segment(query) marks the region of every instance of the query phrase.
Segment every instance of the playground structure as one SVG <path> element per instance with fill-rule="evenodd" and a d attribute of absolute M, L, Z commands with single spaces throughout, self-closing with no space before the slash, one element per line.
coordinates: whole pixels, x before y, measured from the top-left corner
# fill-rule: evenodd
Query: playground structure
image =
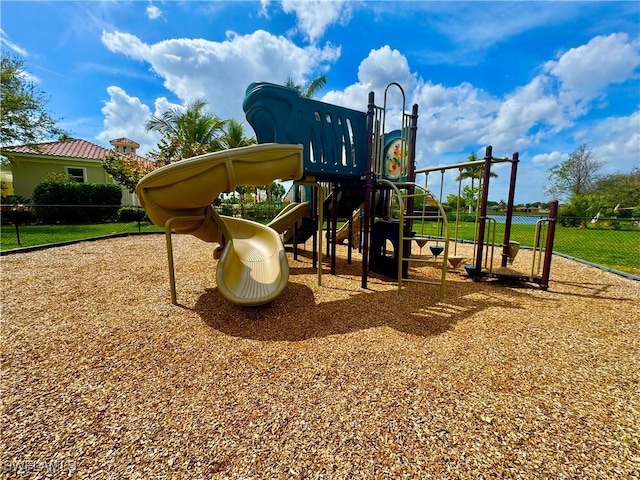
<path fill-rule="evenodd" d="M 220 257 L 216 275 L 219 289 L 222 295 L 232 302 L 245 305 L 257 305 L 270 302 L 282 292 L 288 281 L 288 263 L 280 237 L 276 230 L 253 221 L 219 215 L 212 206 L 213 200 L 223 191 L 233 191 L 240 184 L 262 184 L 275 178 L 292 179 L 302 176 L 301 145 L 290 145 L 267 144 L 221 151 L 196 157 L 167 165 L 148 174 L 138 183 L 137 195 L 154 224 L 165 227 L 172 303 L 176 304 L 175 279 L 171 235 L 172 230 L 178 233 L 188 233 L 206 242 L 217 243 L 222 247 L 216 252 Z M 295 223 L 300 215 L 296 209 L 290 209 L 278 222 L 287 222 L 286 218 Z"/>
<path fill-rule="evenodd" d="M 323 239 L 326 220 L 326 244 L 331 273 L 336 274 L 336 245 L 346 239 L 349 264 L 352 250 L 357 247 L 362 253 L 362 287 L 366 288 L 370 271 L 397 279 L 399 292 L 406 281 L 439 285 L 439 294 L 443 295 L 449 255 L 449 225 L 441 200 L 424 186 L 416 183 L 416 172 L 415 159 L 418 107 L 414 104 L 410 113 L 406 112 L 404 91 L 398 83 L 390 83 L 385 90 L 383 106 L 376 106 L 373 92 L 369 93 L 367 113 L 300 97 L 294 89 L 259 81 L 248 86 L 243 104 L 247 119 L 255 131 L 258 145 L 207 154 L 173 163 L 152 172 L 139 181 L 136 192 L 151 221 L 165 229 L 172 304 L 177 304 L 171 232 L 191 234 L 204 241 L 218 244 L 214 256 L 219 257 L 216 278 L 220 293 L 231 302 L 251 306 L 269 303 L 281 293 L 287 284 L 289 271 L 284 244 L 292 244 L 295 258 L 300 244 L 312 239 L 312 262 L 318 273 L 318 285 L 322 283 Z M 238 185 L 263 185 L 275 179 L 294 181 L 294 201 L 266 226 L 248 220 L 219 215 L 211 205 L 221 192 L 233 192 Z M 488 180 L 491 164 L 504 159 L 492 159 L 490 146 L 484 161 L 484 177 L 474 265 L 464 268 L 474 280 L 501 274 L 483 265 Z M 390 88 L 397 89 L 403 99 L 398 128 L 387 133 L 387 97 Z M 436 266 L 434 278 L 413 275 L 409 264 L 429 263 Z M 435 222 L 441 233 L 435 238 L 419 234 L 412 227 Z M 432 260 L 412 255 L 412 245 L 415 241 L 421 248 L 431 241 Z M 514 187 L 517 157 L 512 162 L 512 182 Z M 348 220 L 339 231 L 337 224 L 339 218 Z M 509 249 L 509 237 L 505 234 L 505 248 Z M 458 166 L 436 167 L 442 171 Z M 510 206 L 512 210 L 514 197 L 510 191 Z M 536 281 L 532 273 L 528 281 Z"/>
<path fill-rule="evenodd" d="M 425 168 L 416 170 L 416 174 L 425 174 L 425 188 L 427 187 L 429 174 L 436 172 L 441 173 L 439 201 L 442 197 L 442 188 L 445 172 L 451 170 L 458 171 L 458 187 L 454 241 L 454 255 L 447 258 L 454 269 L 465 259 L 456 255 L 457 251 L 462 175 L 463 169 L 475 166 L 482 166 L 482 175 L 480 179 L 478 200 L 476 208 L 476 228 L 474 242 L 473 264 L 465 265 L 465 272 L 476 281 L 485 278 L 495 278 L 507 281 L 538 283 L 543 290 L 548 289 L 555 230 L 557 221 L 558 201 L 551 202 L 549 216 L 537 221 L 536 225 L 531 270 L 526 274 L 508 267 L 514 260 L 521 245 L 510 240 L 519 154 L 514 152 L 511 159 L 492 156 L 492 146 L 487 146 L 484 159 L 476 161 Z M 495 219 L 487 215 L 488 196 L 492 165 L 506 162 L 511 164 L 511 170 L 505 216 L 505 222 L 500 267 L 493 268 L 494 251 L 497 244 L 495 238 L 496 224 Z"/>

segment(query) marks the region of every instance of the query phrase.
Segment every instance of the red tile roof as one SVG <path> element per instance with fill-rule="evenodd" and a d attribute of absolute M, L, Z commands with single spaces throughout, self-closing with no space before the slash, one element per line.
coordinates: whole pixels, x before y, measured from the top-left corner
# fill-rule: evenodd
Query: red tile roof
<path fill-rule="evenodd" d="M 125 137 L 121 137 L 116 139 L 110 140 L 110 144 L 113 145 L 130 145 L 136 147 L 134 148 L 139 148 L 140 146 L 138 143 L 132 140 Z"/>
<path fill-rule="evenodd" d="M 101 160 L 109 153 L 113 153 L 113 149 L 108 149 L 88 141 L 80 139 L 69 139 L 63 141 L 43 143 L 32 145 L 23 145 L 7 147 L 3 149 L 3 153 L 16 153 L 29 154 L 41 156 L 50 156 L 96 160 Z M 151 166 L 151 161 L 146 158 L 136 154 L 128 153 L 124 157 L 132 159 L 144 166 Z"/>
<path fill-rule="evenodd" d="M 38 155 L 54 156 L 85 159 L 94 159 L 99 160 L 112 151 L 91 142 L 80 139 L 70 139 L 62 141 L 43 143 L 32 145 L 22 145 L 3 148 L 6 153 L 18 153 Z"/>

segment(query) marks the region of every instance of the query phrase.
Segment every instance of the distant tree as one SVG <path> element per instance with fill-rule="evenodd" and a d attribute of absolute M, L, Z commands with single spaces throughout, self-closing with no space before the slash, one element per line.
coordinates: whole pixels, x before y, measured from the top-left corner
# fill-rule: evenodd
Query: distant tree
<path fill-rule="evenodd" d="M 273 181 L 270 185 L 265 185 L 264 189 L 266 193 L 268 201 L 272 201 L 275 199 L 281 199 L 285 195 L 286 191 L 283 185 L 277 181 Z"/>
<path fill-rule="evenodd" d="M 471 179 L 471 190 L 466 193 L 473 193 L 473 197 L 467 199 L 467 204 L 469 209 L 469 213 L 471 213 L 474 205 L 477 203 L 477 195 L 480 190 L 475 188 L 475 179 L 481 180 L 483 177 L 484 166 L 480 164 L 463 168 L 456 179 L 456 181 L 467 179 Z M 475 152 L 471 152 L 467 158 L 467 162 L 475 162 L 479 160 Z M 498 176 L 493 172 L 490 172 L 490 177 L 494 178 Z"/>
<path fill-rule="evenodd" d="M 70 183 L 75 181 L 72 176 L 65 172 L 48 172 L 44 177 L 42 181 L 44 183 Z"/>
<path fill-rule="evenodd" d="M 466 206 L 468 206 L 468 213 L 473 213 L 473 207 L 476 205 L 479 191 L 479 188 L 475 188 L 467 185 L 463 187 L 462 192 L 461 199 Z"/>
<path fill-rule="evenodd" d="M 219 145 L 221 149 L 228 149 L 249 146 L 257 143 L 255 137 L 246 137 L 244 129 L 244 124 L 234 119 L 230 119 L 226 123 L 223 129 L 223 133 L 219 139 Z M 243 212 L 246 199 L 246 195 L 253 192 L 257 201 L 260 189 L 264 190 L 264 187 L 256 186 L 240 186 L 236 188 L 236 192 L 240 195 Z"/>
<path fill-rule="evenodd" d="M 640 206 L 640 168 L 636 167 L 628 174 L 619 173 L 607 175 L 600 178 L 594 183 L 594 191 L 598 192 L 602 197 L 607 206 L 613 210 L 616 206 L 623 209 L 630 214 L 633 207 Z"/>
<path fill-rule="evenodd" d="M 285 84 L 287 87 L 296 89 L 300 95 L 305 98 L 311 98 L 327 84 L 327 78 L 325 74 L 322 74 L 312 80 L 306 87 L 303 85 L 294 81 L 292 77 L 288 78 Z"/>
<path fill-rule="evenodd" d="M 225 133 L 226 122 L 215 115 L 205 111 L 206 105 L 205 99 L 196 99 L 186 105 L 184 110 L 174 108 L 166 111 L 158 117 L 154 116 L 146 123 L 146 131 L 154 131 L 159 133 L 163 136 L 158 145 L 158 149 L 149 153 L 150 157 L 160 164 L 166 164 L 190 157 L 223 149 L 221 139 Z"/>
<path fill-rule="evenodd" d="M 445 201 L 444 205 L 448 211 L 456 211 L 458 207 L 458 194 L 448 194 Z M 461 211 L 467 207 L 465 196 L 461 196 L 460 201 L 460 209 Z"/>
<path fill-rule="evenodd" d="M 556 198 L 563 200 L 569 199 L 574 196 L 583 196 L 592 192 L 596 183 L 599 178 L 599 173 L 603 164 L 594 157 L 593 152 L 587 149 L 587 145 L 583 144 L 574 150 L 566 161 L 552 167 L 548 171 L 548 180 L 551 182 L 547 189 L 547 193 Z"/>
<path fill-rule="evenodd" d="M 586 228 L 588 219 L 595 217 L 606 206 L 601 196 L 595 193 L 571 196 L 568 201 L 559 208 L 559 217 L 566 217 L 561 219 L 561 223 L 565 226 L 578 226 L 581 228 Z"/>
<path fill-rule="evenodd" d="M 15 144 L 30 144 L 58 137 L 66 133 L 62 129 L 56 126 L 57 122 L 45 108 L 47 100 L 43 91 L 38 88 L 30 79 L 25 69 L 23 60 L 16 56 L 10 58 L 2 51 L 0 59 L 0 83 L 1 87 L 0 92 L 0 147 Z"/>
<path fill-rule="evenodd" d="M 248 198 L 254 190 L 254 187 L 246 186 L 240 185 L 242 186 L 238 186 L 235 190 L 238 194 L 240 198 L 240 204 L 241 216 L 245 217 L 245 206 L 247 202 Z"/>
<path fill-rule="evenodd" d="M 133 156 L 125 155 L 115 151 L 112 151 L 103 158 L 102 165 L 106 172 L 114 178 L 117 182 L 125 187 L 133 194 L 139 181 L 144 175 L 162 165 L 151 162 L 145 162 Z"/>
<path fill-rule="evenodd" d="M 257 144 L 255 137 L 246 137 L 244 129 L 244 124 L 234 119 L 229 119 L 223 128 L 222 133 L 219 139 L 219 145 L 220 149 L 227 149 L 247 146 Z"/>

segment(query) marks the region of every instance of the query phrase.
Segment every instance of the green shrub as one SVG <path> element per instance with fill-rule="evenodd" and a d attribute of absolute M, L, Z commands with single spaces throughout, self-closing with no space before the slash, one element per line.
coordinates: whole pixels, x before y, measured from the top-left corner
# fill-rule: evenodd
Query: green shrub
<path fill-rule="evenodd" d="M 259 203 L 251 204 L 246 209 L 244 217 L 250 220 L 260 222 L 264 222 L 272 219 L 281 211 L 281 206 L 277 206 L 272 202 L 261 202 Z"/>
<path fill-rule="evenodd" d="M 458 217 L 458 222 L 466 222 L 475 223 L 476 219 L 476 218 L 475 214 L 470 214 L 460 211 Z M 449 223 L 455 223 L 456 221 L 456 213 L 454 212 L 450 212 L 452 213 L 447 213 L 447 219 Z"/>
<path fill-rule="evenodd" d="M 110 184 L 97 184 L 70 182 L 65 183 L 55 182 L 41 182 L 34 190 L 33 199 L 34 207 L 38 219 L 44 223 L 62 223 L 69 224 L 96 223 L 114 220 L 120 207 L 122 192 L 118 185 Z"/>
<path fill-rule="evenodd" d="M 579 218 L 579 213 L 574 205 L 569 204 L 565 204 L 560 206 L 558 213 L 558 221 L 562 226 L 567 227 L 580 227 L 584 220 L 581 218 Z"/>
<path fill-rule="evenodd" d="M 31 199 L 27 198 L 17 195 L 7 195 L 9 196 L 1 197 L 3 199 L 1 200 L 2 204 L 9 204 L 13 205 L 20 204 L 24 205 L 31 204 Z"/>
<path fill-rule="evenodd" d="M 220 207 L 220 214 L 222 215 L 229 216 L 233 216 L 234 214 L 234 205 L 229 203 L 223 203 Z"/>
<path fill-rule="evenodd" d="M 125 223 L 142 221 L 149 222 L 150 220 L 146 212 L 143 208 L 130 206 L 126 206 L 120 208 L 117 215 L 117 221 Z"/>

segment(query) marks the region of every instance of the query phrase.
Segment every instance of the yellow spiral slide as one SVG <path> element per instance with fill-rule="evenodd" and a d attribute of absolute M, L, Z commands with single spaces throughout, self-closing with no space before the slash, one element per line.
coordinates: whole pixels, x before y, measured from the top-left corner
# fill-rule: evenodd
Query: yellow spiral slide
<path fill-rule="evenodd" d="M 212 207 L 213 202 L 221 192 L 232 192 L 240 185 L 266 185 L 276 179 L 285 180 L 299 179 L 303 175 L 302 154 L 302 145 L 260 144 L 196 156 L 170 164 L 153 171 L 141 179 L 137 186 L 136 193 L 151 220 L 164 229 L 168 224 L 176 233 L 187 233 L 207 242 L 218 242 L 223 248 L 216 274 L 218 289 L 223 296 L 232 302 L 243 305 L 259 305 L 271 302 L 282 292 L 288 281 L 289 269 L 284 248 L 278 232 L 268 227 L 249 220 L 219 215 Z M 173 276 L 173 269 L 171 264 L 169 273 Z"/>

